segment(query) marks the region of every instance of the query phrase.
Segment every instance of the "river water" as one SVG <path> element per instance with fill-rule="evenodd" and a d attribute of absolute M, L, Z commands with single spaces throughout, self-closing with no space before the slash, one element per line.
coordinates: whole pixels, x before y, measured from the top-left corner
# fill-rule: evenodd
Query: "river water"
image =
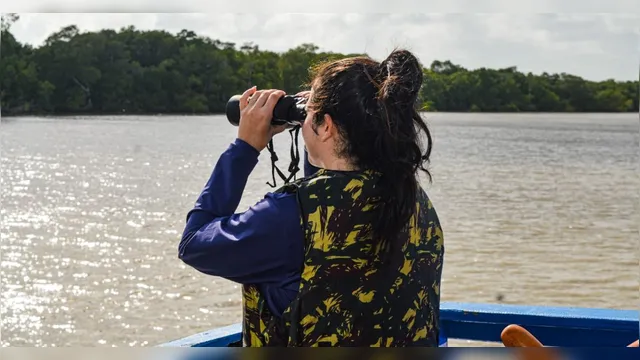
<path fill-rule="evenodd" d="M 177 257 L 177 248 L 186 216 L 221 153 L 235 137 L 235 129 L 221 116 L 153 116 L 143 117 L 6 118 L 1 123 L 1 283 L 2 287 L 1 344 L 7 346 L 150 346 L 241 320 L 241 299 L 239 286 L 223 279 L 206 276 L 182 264 Z M 424 183 L 443 222 L 446 251 L 441 300 L 637 309 L 639 301 L 638 253 L 639 123 L 637 114 L 524 114 L 428 114 L 435 141 L 432 162 L 433 184 Z M 262 197 L 272 176 L 266 150 L 251 176 L 238 211 L 242 211 Z M 290 141 L 286 133 L 275 138 L 282 168 L 286 168 Z"/>

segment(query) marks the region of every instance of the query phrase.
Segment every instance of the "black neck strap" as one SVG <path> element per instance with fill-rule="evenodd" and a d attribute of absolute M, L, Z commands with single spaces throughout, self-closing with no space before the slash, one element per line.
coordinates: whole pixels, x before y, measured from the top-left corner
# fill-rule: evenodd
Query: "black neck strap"
<path fill-rule="evenodd" d="M 284 174 L 275 164 L 278 160 L 278 156 L 275 152 L 272 138 L 267 145 L 267 148 L 271 155 L 272 171 L 273 184 L 267 183 L 270 186 L 275 188 L 276 186 L 275 172 L 277 171 L 279 177 L 283 180 L 285 184 L 289 183 L 291 179 L 296 180 L 296 173 L 300 170 L 299 165 L 300 158 L 299 154 L 298 141 L 298 137 L 300 129 L 300 126 L 297 126 L 289 130 L 290 135 L 292 142 L 290 150 L 291 160 L 288 170 L 290 174 L 287 178 Z"/>

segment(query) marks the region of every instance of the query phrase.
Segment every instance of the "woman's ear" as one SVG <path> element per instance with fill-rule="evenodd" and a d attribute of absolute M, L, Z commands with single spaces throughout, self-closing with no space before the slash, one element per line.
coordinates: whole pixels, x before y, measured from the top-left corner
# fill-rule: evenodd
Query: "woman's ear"
<path fill-rule="evenodd" d="M 337 135 L 337 128 L 332 118 L 329 114 L 324 114 L 324 120 L 322 124 L 317 127 L 319 138 L 319 140 L 324 142 L 328 140 Z"/>

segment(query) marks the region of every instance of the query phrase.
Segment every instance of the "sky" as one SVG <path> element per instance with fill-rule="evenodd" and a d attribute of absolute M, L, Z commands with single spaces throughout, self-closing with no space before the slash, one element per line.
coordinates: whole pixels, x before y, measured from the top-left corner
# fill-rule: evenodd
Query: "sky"
<path fill-rule="evenodd" d="M 230 11 L 210 13 L 23 13 L 10 30 L 19 41 L 38 46 L 52 33 L 67 25 L 74 24 L 82 31 L 94 31 L 106 28 L 116 29 L 133 24 L 138 29 L 163 29 L 173 33 L 188 29 L 205 36 L 238 44 L 251 42 L 266 50 L 285 51 L 302 43 L 314 43 L 323 50 L 345 53 L 365 52 L 378 60 L 383 60 L 394 47 L 404 47 L 414 52 L 426 67 L 434 60 L 449 60 L 470 69 L 481 67 L 496 68 L 515 66 L 521 71 L 539 74 L 543 72 L 555 73 L 566 72 L 597 81 L 612 78 L 618 80 L 638 80 L 640 69 L 640 13 L 634 11 L 613 13 L 555 13 L 551 11 L 543 14 L 519 13 L 488 13 L 484 14 L 464 13 L 320 13 L 234 13 Z M 589 3 L 589 0 L 562 0 L 556 10 L 573 2 Z M 553 10 L 553 5 L 546 4 Z"/>

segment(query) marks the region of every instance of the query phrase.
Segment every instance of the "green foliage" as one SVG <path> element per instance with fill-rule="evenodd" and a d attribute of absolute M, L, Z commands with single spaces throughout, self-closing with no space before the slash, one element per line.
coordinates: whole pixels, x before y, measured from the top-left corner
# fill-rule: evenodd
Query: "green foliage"
<path fill-rule="evenodd" d="M 18 15 L 14 13 L 8 13 L 6 14 L 2 14 L 0 17 L 0 31 L 4 32 L 5 31 L 9 31 L 9 30 L 13 23 L 19 20 L 19 15 Z"/>
<path fill-rule="evenodd" d="M 108 30 L 81 33 L 75 25 L 67 26 L 50 35 L 41 47 L 35 48 L 19 43 L 10 32 L 11 25 L 18 17 L 9 13 L 2 18 L 2 35 L 0 65 L 0 99 L 3 115 L 38 113 L 74 114 L 199 113 L 223 112 L 227 99 L 254 85 L 260 88 L 277 88 L 296 94 L 309 81 L 310 69 L 318 62 L 365 54 L 342 54 L 320 51 L 314 44 L 301 44 L 283 53 L 261 50 L 251 42 L 240 46 L 200 36 L 187 29 L 174 35 L 164 31 L 141 31 L 129 26 L 118 31 Z M 424 111 L 497 112 L 537 111 L 544 112 L 615 112 L 638 111 L 638 81 L 619 82 L 613 81 L 593 82 L 568 74 L 522 74 L 515 68 L 470 70 L 447 61 L 435 61 L 424 70 L 425 80 L 419 99 Z"/>

